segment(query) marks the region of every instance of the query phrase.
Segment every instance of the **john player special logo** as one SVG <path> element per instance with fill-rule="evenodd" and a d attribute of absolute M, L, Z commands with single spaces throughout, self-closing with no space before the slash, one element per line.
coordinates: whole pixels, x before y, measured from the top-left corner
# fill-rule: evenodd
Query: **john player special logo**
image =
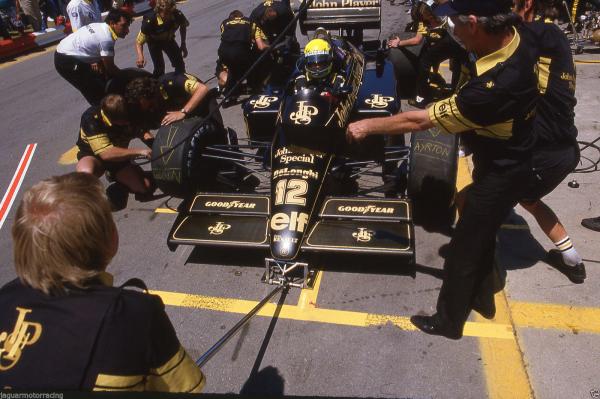
<path fill-rule="evenodd" d="M 352 235 L 356 240 L 358 242 L 367 242 L 371 241 L 372 237 L 374 236 L 375 232 L 366 228 L 359 227 L 357 231 L 352 234 Z"/>
<path fill-rule="evenodd" d="M 318 115 L 318 110 L 316 106 L 305 105 L 308 101 L 298 101 L 298 111 L 290 113 L 290 119 L 294 121 L 295 124 L 300 124 L 305 125 L 309 124 L 312 120 L 312 116 Z"/>
<path fill-rule="evenodd" d="M 38 341 L 42 333 L 42 325 L 39 323 L 27 321 L 25 319 L 28 314 L 33 310 L 17 307 L 18 316 L 14 328 L 12 332 L 0 332 L 0 371 L 5 371 L 11 368 L 17 364 L 25 348 L 34 344 Z"/>
<path fill-rule="evenodd" d="M 210 235 L 220 235 L 224 233 L 227 230 L 231 228 L 231 225 L 223 222 L 217 222 L 217 224 L 213 226 L 209 226 L 208 229 Z"/>
<path fill-rule="evenodd" d="M 255 108 L 260 109 L 264 109 L 269 107 L 272 103 L 278 99 L 278 97 L 272 96 L 260 95 L 259 99 L 251 100 L 250 103 Z"/>
<path fill-rule="evenodd" d="M 382 109 L 387 107 L 389 103 L 390 102 L 394 100 L 394 97 L 384 96 L 383 96 L 379 94 L 372 94 L 372 98 L 370 99 L 366 99 L 365 102 L 367 104 L 372 108 Z"/>

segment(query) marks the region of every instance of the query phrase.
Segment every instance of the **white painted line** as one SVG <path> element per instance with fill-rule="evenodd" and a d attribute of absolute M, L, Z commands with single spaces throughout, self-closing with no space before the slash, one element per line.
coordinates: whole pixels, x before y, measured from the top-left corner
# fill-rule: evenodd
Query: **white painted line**
<path fill-rule="evenodd" d="M 0 204 L 0 229 L 2 228 L 3 224 L 7 217 L 11 207 L 14 201 L 24 179 L 25 175 L 33 157 L 33 155 L 37 146 L 37 142 L 33 144 L 28 144 L 18 166 L 16 171 Z"/>

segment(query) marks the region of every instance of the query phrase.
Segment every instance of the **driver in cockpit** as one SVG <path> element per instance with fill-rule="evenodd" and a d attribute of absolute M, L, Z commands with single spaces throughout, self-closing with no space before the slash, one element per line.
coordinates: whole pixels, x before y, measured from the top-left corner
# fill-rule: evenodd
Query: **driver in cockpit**
<path fill-rule="evenodd" d="M 337 97 L 346 84 L 345 78 L 339 73 L 342 66 L 345 55 L 345 51 L 332 44 L 328 37 L 320 37 L 312 39 L 308 42 L 304 50 L 303 66 L 304 72 L 297 77 L 294 82 L 294 90 L 297 91 L 306 88 L 313 88 L 322 90 L 322 95 Z"/>

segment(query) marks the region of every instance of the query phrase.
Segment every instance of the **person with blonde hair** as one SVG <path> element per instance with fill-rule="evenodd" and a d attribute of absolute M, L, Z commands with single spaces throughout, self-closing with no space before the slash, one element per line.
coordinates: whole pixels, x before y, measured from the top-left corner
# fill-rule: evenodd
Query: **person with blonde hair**
<path fill-rule="evenodd" d="M 163 52 L 166 53 L 176 73 L 181 74 L 185 73 L 185 64 L 183 58 L 187 58 L 186 36 L 186 32 L 189 22 L 181 11 L 177 9 L 175 0 L 157 0 L 153 13 L 143 18 L 141 29 L 136 39 L 136 50 L 137 56 L 136 65 L 140 68 L 145 67 L 145 63 L 143 48 L 144 44 L 148 43 L 148 48 L 154 67 L 153 75 L 157 77 L 165 73 L 165 65 L 163 56 Z M 180 30 L 181 45 L 178 45 L 175 39 L 176 30 Z"/>
<path fill-rule="evenodd" d="M 112 276 L 105 271 L 118 249 L 118 234 L 104 190 L 98 179 L 89 174 L 75 172 L 45 180 L 35 185 L 26 192 L 18 208 L 12 230 L 15 270 L 18 277 L 0 289 L 0 385 L 1 389 L 83 391 L 90 390 L 200 392 L 205 382 L 204 376 L 180 344 L 159 296 L 125 288 L 130 287 L 146 288 L 141 280 L 133 279 L 118 287 L 112 287 Z"/>

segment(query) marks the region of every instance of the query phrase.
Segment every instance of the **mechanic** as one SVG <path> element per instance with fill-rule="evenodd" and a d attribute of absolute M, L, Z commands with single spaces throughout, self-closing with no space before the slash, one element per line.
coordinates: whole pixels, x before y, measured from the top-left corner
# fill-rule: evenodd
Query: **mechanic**
<path fill-rule="evenodd" d="M 101 182 L 92 175 L 74 172 L 39 182 L 25 193 L 17 211 L 12 231 L 15 270 L 18 277 L 0 288 L 0 358 L 2 362 L 0 385 L 1 389 L 34 390 L 86 391 L 96 390 L 137 391 L 200 392 L 206 382 L 203 374 L 180 344 L 160 297 L 148 294 L 142 281 L 135 278 L 118 287 L 112 287 L 112 276 L 105 271 L 118 249 L 118 233 Z M 146 293 L 125 287 L 143 288 Z"/>
<path fill-rule="evenodd" d="M 154 66 L 153 75 L 157 77 L 165 73 L 165 66 L 163 52 L 166 53 L 176 73 L 185 73 L 185 64 L 183 58 L 186 58 L 188 53 L 186 45 L 186 35 L 189 22 L 181 11 L 177 9 L 175 0 L 157 0 L 153 13 L 148 16 L 144 17 L 141 28 L 136 39 L 136 49 L 137 57 L 136 64 L 139 68 L 143 68 L 145 64 L 143 49 L 144 42 L 148 44 L 148 49 Z M 181 45 L 179 46 L 175 40 L 175 31 L 180 30 Z"/>
<path fill-rule="evenodd" d="M 133 165 L 130 161 L 138 157 L 151 158 L 151 150 L 147 148 L 128 148 L 130 141 L 136 137 L 151 144 L 153 136 L 148 132 L 144 133 L 139 129 L 130 124 L 125 100 L 121 95 L 111 94 L 103 98 L 100 106 L 92 106 L 85 111 L 82 116 L 79 137 L 77 144 L 78 149 L 76 170 L 99 177 L 106 171 L 118 182 L 125 186 L 130 192 L 138 194 L 147 194 L 153 191 L 152 182 L 144 176 L 142 169 L 138 165 Z"/>
<path fill-rule="evenodd" d="M 345 56 L 345 51 L 334 45 L 327 39 L 318 37 L 313 39 L 306 44 L 304 51 L 304 57 L 303 61 L 304 73 L 295 78 L 294 85 L 295 90 L 313 86 L 324 90 L 322 95 L 332 96 L 336 99 L 339 92 L 345 85 L 345 78 L 337 73 L 340 68 Z"/>
<path fill-rule="evenodd" d="M 103 22 L 102 21 L 100 6 L 96 0 L 70 0 L 66 9 L 71 25 L 72 31 L 75 32 L 83 26 L 93 23 Z"/>
<path fill-rule="evenodd" d="M 229 15 L 228 19 L 224 20 L 220 25 L 221 33 L 221 41 L 218 51 L 219 59 L 217 63 L 217 75 L 219 79 L 219 85 L 222 91 L 228 95 L 234 95 L 238 93 L 229 93 L 235 84 L 244 74 L 258 58 L 255 50 L 262 51 L 266 49 L 268 45 L 261 30 L 249 19 L 245 17 L 242 12 L 238 10 L 234 10 Z M 249 85 L 256 90 L 260 89 L 260 79 L 256 72 L 247 77 Z"/>
<path fill-rule="evenodd" d="M 258 25 L 264 34 L 269 43 L 273 44 L 278 36 L 284 31 L 286 27 L 293 19 L 294 15 L 288 2 L 267 0 L 260 4 L 251 12 L 250 19 Z M 295 49 L 300 49 L 295 35 L 296 29 L 296 23 L 290 29 L 286 31 L 285 35 L 293 45 Z"/>
<path fill-rule="evenodd" d="M 104 96 L 106 83 L 109 78 L 121 75 L 121 70 L 114 64 L 114 46 L 117 38 L 125 38 L 129 31 L 129 26 L 132 19 L 128 13 L 121 10 L 110 10 L 103 23 L 92 23 L 62 39 L 57 48 L 54 57 L 54 63 L 58 74 L 81 92 L 90 105 L 98 105 Z"/>
<path fill-rule="evenodd" d="M 456 339 L 461 339 L 464 325 L 472 309 L 489 319 L 495 315 L 493 278 L 496 235 L 502 223 L 512 209 L 524 195 L 525 188 L 534 176 L 530 166 L 535 138 L 533 131 L 533 119 L 537 97 L 537 78 L 534 72 L 535 60 L 514 26 L 520 22 L 520 17 L 511 12 L 512 0 L 453 0 L 437 7 L 436 14 L 450 16 L 455 26 L 454 35 L 478 58 L 472 69 L 472 77 L 452 97 L 436 102 L 426 110 L 406 112 L 389 117 L 367 119 L 351 123 L 347 128 L 348 141 L 359 141 L 372 134 L 401 134 L 420 131 L 435 127 L 444 132 L 452 134 L 470 132 L 462 136 L 473 152 L 474 181 L 467 192 L 465 206 L 454 230 L 444 264 L 445 275 L 437 303 L 437 313 L 431 316 L 413 315 L 410 322 L 426 333 Z"/>
<path fill-rule="evenodd" d="M 537 140 L 534 150 L 533 167 L 537 178 L 533 180 L 524 198 L 519 203 L 532 214 L 545 234 L 550 238 L 557 248 L 549 251 L 548 262 L 562 271 L 575 283 L 582 283 L 586 276 L 585 267 L 564 226 L 553 211 L 541 198 L 554 190 L 577 165 L 580 157 L 577 139 L 577 130 L 574 120 L 576 71 L 568 39 L 551 18 L 557 13 L 552 4 L 552 0 L 515 0 L 515 11 L 526 21 L 520 29 L 520 33 L 531 49 L 537 53 L 540 96 L 537 106 L 534 127 Z"/>

